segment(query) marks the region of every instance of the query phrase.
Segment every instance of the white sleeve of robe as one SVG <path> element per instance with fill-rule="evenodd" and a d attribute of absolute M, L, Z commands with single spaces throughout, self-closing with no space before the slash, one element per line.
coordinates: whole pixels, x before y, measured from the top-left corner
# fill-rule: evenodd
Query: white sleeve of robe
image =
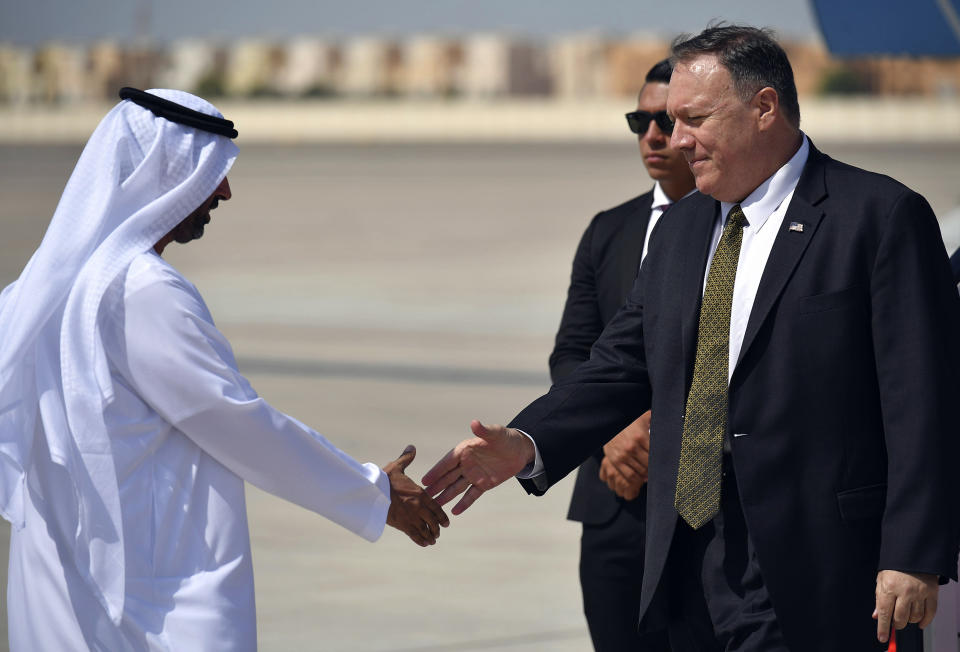
<path fill-rule="evenodd" d="M 160 259 L 153 263 L 163 265 L 163 282 L 153 280 L 139 287 L 135 279 L 128 279 L 123 318 L 128 378 L 145 402 L 212 457 L 245 480 L 266 491 L 318 513 L 372 542 L 378 539 L 384 528 L 390 500 L 389 480 L 382 470 L 372 463 L 360 464 L 306 425 L 268 405 L 239 372 L 229 343 L 214 325 L 206 306 L 196 289 Z"/>

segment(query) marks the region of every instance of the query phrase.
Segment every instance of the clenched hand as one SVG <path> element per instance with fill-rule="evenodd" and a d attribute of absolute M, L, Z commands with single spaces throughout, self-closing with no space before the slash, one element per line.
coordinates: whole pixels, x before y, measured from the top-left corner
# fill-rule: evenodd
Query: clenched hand
<path fill-rule="evenodd" d="M 601 462 L 599 477 L 613 491 L 619 496 L 627 500 L 635 499 L 648 478 L 648 466 L 650 439 L 650 422 L 651 412 L 647 411 L 604 446 L 604 457 Z"/>
<path fill-rule="evenodd" d="M 440 533 L 440 526 L 448 527 L 449 519 L 440 506 L 414 481 L 404 474 L 405 470 L 415 457 L 417 451 L 413 445 L 408 445 L 399 458 L 383 467 L 390 481 L 391 491 L 391 502 L 387 516 L 387 524 L 405 533 L 416 543 L 421 546 L 427 546 L 435 543 Z"/>

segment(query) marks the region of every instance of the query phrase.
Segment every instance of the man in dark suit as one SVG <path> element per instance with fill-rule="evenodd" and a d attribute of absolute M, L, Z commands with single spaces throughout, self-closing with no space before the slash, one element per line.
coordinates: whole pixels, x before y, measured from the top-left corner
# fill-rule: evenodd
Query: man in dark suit
<path fill-rule="evenodd" d="M 656 185 L 650 191 L 596 215 L 584 233 L 575 255 L 565 308 L 550 361 L 551 378 L 555 384 L 566 378 L 583 362 L 589 359 L 591 346 L 628 296 L 656 223 L 670 205 L 694 190 L 694 178 L 682 154 L 669 146 L 672 123 L 666 115 L 666 101 L 672 66 L 666 58 L 649 70 L 638 96 L 637 110 L 627 115 L 628 125 L 637 136 L 644 166 Z M 661 630 L 640 635 L 637 630 L 644 553 L 647 467 L 650 414 L 645 413 L 592 455 L 580 466 L 567 518 L 582 523 L 580 574 L 584 608 L 594 648 L 599 652 L 619 652 L 623 650 L 669 650 L 666 632 Z"/>
<path fill-rule="evenodd" d="M 671 143 L 685 153 L 701 192 L 679 202 L 660 224 L 631 296 L 593 348 L 590 361 L 519 414 L 508 428 L 470 424 L 477 437 L 460 443 L 425 476 L 429 491 L 445 501 L 466 490 L 453 512 L 461 513 L 484 491 L 518 473 L 529 491 L 541 493 L 652 405 L 646 560 L 640 614 L 656 600 L 669 604 L 672 646 L 693 650 L 812 650 L 838 652 L 884 649 L 891 627 L 929 623 L 935 614 L 938 583 L 957 576 L 958 506 L 956 401 L 960 360 L 954 338 L 960 326 L 960 305 L 934 214 L 922 197 L 892 179 L 842 164 L 817 151 L 801 131 L 793 75 L 784 52 L 763 30 L 722 25 L 675 44 L 667 110 L 676 121 Z"/>

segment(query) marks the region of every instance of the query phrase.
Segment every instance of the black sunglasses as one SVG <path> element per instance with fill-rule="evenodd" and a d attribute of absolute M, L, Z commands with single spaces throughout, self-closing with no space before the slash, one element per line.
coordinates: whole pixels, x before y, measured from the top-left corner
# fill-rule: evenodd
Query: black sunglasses
<path fill-rule="evenodd" d="M 669 136 L 673 130 L 674 124 L 666 112 L 662 110 L 654 113 L 639 110 L 625 114 L 630 129 L 634 134 L 642 135 L 646 133 L 651 121 L 655 122 L 660 131 Z"/>

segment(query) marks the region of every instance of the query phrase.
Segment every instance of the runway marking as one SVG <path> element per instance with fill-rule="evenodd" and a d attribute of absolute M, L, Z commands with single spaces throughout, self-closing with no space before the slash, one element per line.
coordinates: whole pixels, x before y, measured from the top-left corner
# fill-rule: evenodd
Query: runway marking
<path fill-rule="evenodd" d="M 505 370 L 444 366 L 423 366 L 395 363 L 374 363 L 251 357 L 237 359 L 241 372 L 248 373 L 317 378 L 338 378 L 379 380 L 412 383 L 434 383 L 472 385 L 506 385 L 543 387 L 545 391 L 551 384 L 547 373 L 518 370 Z"/>

